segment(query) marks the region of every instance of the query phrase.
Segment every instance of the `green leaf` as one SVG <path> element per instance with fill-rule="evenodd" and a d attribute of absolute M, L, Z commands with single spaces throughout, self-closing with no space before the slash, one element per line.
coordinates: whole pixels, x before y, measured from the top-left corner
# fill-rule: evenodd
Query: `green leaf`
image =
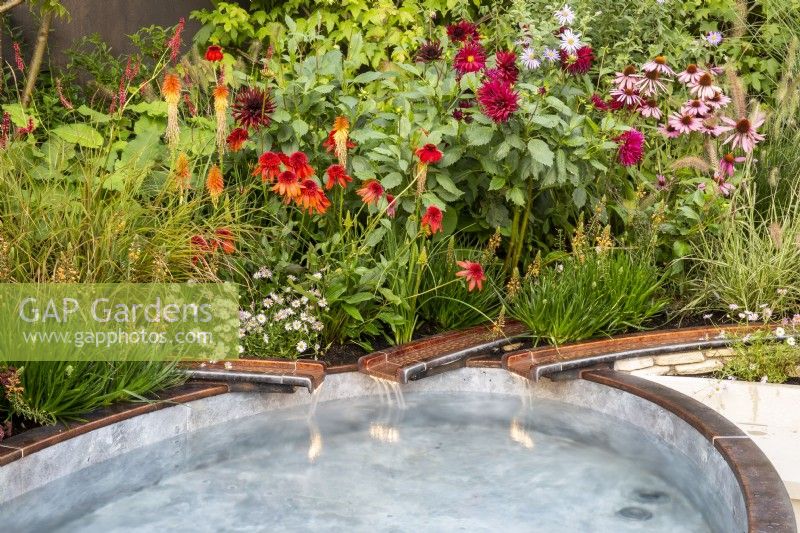
<path fill-rule="evenodd" d="M 482 126 L 478 125 L 473 125 L 466 131 L 466 135 L 469 145 L 474 146 L 482 146 L 487 144 L 491 141 L 495 131 L 493 127 Z"/>
<path fill-rule="evenodd" d="M 52 130 L 52 133 L 67 142 L 73 143 L 88 148 L 99 148 L 103 143 L 103 138 L 99 132 L 94 128 L 84 123 L 75 123 L 71 124 L 66 124 L 59 126 Z"/>
<path fill-rule="evenodd" d="M 391 189 L 401 184 L 402 182 L 402 175 L 398 172 L 391 172 L 384 177 L 381 181 L 382 186 L 387 189 Z"/>
<path fill-rule="evenodd" d="M 506 183 L 506 179 L 498 176 L 496 176 L 491 179 L 488 190 L 492 191 L 502 189 Z"/>
<path fill-rule="evenodd" d="M 344 302 L 351 304 L 355 304 L 359 303 L 373 299 L 373 294 L 369 292 L 359 292 L 349 296 L 343 299 Z"/>
<path fill-rule="evenodd" d="M 309 130 L 309 126 L 306 122 L 299 118 L 296 118 L 292 123 L 292 127 L 294 130 L 297 137 L 301 137 L 305 135 Z"/>
<path fill-rule="evenodd" d="M 129 106 L 128 109 L 140 114 L 145 114 L 154 117 L 163 117 L 167 116 L 167 109 L 168 107 L 166 102 L 162 100 L 155 100 L 151 102 L 142 102 Z"/>
<path fill-rule="evenodd" d="M 94 110 L 85 105 L 81 105 L 76 111 L 81 114 L 89 118 L 94 122 L 99 123 L 106 123 L 110 121 L 111 117 L 108 115 Z"/>
<path fill-rule="evenodd" d="M 551 167 L 554 159 L 554 155 L 547 144 L 540 139 L 531 139 L 528 143 L 528 149 L 533 159 L 546 167 Z"/>
<path fill-rule="evenodd" d="M 355 319 L 363 322 L 363 318 L 357 308 L 352 305 L 345 303 L 341 304 L 341 306 L 344 311 L 350 316 Z"/>
<path fill-rule="evenodd" d="M 506 191 L 506 199 L 518 206 L 522 206 L 525 205 L 525 197 L 521 189 L 514 187 Z"/>
<path fill-rule="evenodd" d="M 436 183 L 446 191 L 458 197 L 460 197 L 463 193 L 459 188 L 452 180 L 449 176 L 442 174 L 437 174 L 435 177 Z"/>
<path fill-rule="evenodd" d="M 24 109 L 21 104 L 16 103 L 14 104 L 6 104 L 1 107 L 3 111 L 9 114 L 12 123 L 19 128 L 27 128 L 29 118 L 32 118 L 34 127 L 38 127 L 39 122 L 36 116 L 28 110 Z"/>
<path fill-rule="evenodd" d="M 583 208 L 586 203 L 587 197 L 587 193 L 585 189 L 581 187 L 579 187 L 573 190 L 572 197 L 574 203 L 577 208 Z"/>
<path fill-rule="evenodd" d="M 352 79 L 352 83 L 356 83 L 359 84 L 372 82 L 379 79 L 383 77 L 383 73 L 375 71 L 370 71 L 361 74 Z"/>

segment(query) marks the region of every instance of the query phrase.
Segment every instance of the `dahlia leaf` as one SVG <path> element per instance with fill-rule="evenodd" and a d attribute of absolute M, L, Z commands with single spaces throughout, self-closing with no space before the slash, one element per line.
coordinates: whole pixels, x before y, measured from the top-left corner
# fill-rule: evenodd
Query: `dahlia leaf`
<path fill-rule="evenodd" d="M 488 189 L 490 191 L 498 190 L 503 188 L 505 186 L 506 182 L 505 178 L 500 177 L 496 176 L 491 179 Z"/>
<path fill-rule="evenodd" d="M 471 126 L 466 132 L 466 136 L 469 144 L 473 146 L 482 146 L 487 144 L 491 141 L 494 134 L 494 127 L 478 126 Z"/>
<path fill-rule="evenodd" d="M 534 160 L 547 167 L 551 167 L 553 165 L 554 155 L 552 151 L 546 143 L 540 139 L 531 139 L 528 143 L 528 149 Z"/>
<path fill-rule="evenodd" d="M 581 187 L 579 187 L 573 190 L 572 197 L 573 201 L 576 207 L 579 209 L 583 208 L 586 203 L 587 193 L 585 189 Z"/>

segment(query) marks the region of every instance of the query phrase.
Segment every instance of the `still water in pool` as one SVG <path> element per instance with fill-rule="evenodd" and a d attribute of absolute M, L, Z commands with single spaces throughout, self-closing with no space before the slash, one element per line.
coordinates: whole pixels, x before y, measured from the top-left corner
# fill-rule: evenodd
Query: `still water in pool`
<path fill-rule="evenodd" d="M 99 532 L 338 531 L 633 532 L 707 532 L 712 530 L 685 494 L 652 469 L 637 451 L 654 445 L 646 435 L 619 422 L 560 403 L 489 394 L 444 393 L 407 395 L 404 408 L 377 397 L 333 401 L 320 404 L 312 415 L 307 407 L 281 410 L 223 424 L 167 442 L 143 448 L 68 476 L 17 500 L 18 531 Z M 631 453 L 620 453 L 603 444 L 612 441 L 628 445 Z M 675 451 L 674 468 L 686 468 L 686 460 Z M 609 438 L 596 438 L 599 431 Z"/>

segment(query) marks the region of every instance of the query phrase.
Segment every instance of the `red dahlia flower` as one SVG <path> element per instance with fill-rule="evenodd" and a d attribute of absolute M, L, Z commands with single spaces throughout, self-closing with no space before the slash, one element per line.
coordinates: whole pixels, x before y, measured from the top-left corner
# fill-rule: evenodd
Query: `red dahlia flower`
<path fill-rule="evenodd" d="M 441 44 L 437 41 L 427 40 L 419 48 L 415 56 L 415 61 L 425 63 L 429 63 L 441 59 L 443 52 Z"/>
<path fill-rule="evenodd" d="M 455 274 L 458 277 L 463 277 L 468 283 L 468 292 L 470 292 L 476 288 L 482 291 L 483 283 L 485 279 L 485 275 L 482 267 L 479 263 L 471 261 L 458 261 L 457 265 L 463 269 Z"/>
<path fill-rule="evenodd" d="M 491 80 L 486 82 L 478 89 L 477 98 L 483 113 L 495 122 L 500 123 L 508 121 L 510 115 L 518 109 L 518 102 L 519 94 L 512 90 L 511 86 L 499 80 Z"/>
<path fill-rule="evenodd" d="M 484 49 L 479 43 L 470 41 L 465 43 L 457 53 L 454 58 L 454 66 L 457 72 L 461 75 L 472 72 L 477 72 L 485 68 L 486 54 Z"/>
<path fill-rule="evenodd" d="M 429 143 L 420 148 L 416 150 L 416 154 L 420 161 L 425 164 L 432 164 L 436 163 L 441 160 L 443 154 L 437 147 L 436 145 Z"/>
<path fill-rule="evenodd" d="M 476 25 L 468 21 L 462 21 L 452 24 L 447 27 L 447 34 L 449 39 L 454 42 L 462 42 L 470 40 L 475 41 L 480 41 L 480 36 Z"/>
<path fill-rule="evenodd" d="M 594 59 L 593 50 L 590 46 L 583 46 L 577 50 L 575 54 L 569 54 L 563 50 L 560 51 L 561 65 L 563 70 L 574 75 L 587 73 L 590 68 Z"/>
<path fill-rule="evenodd" d="M 205 60 L 212 62 L 217 62 L 223 60 L 223 56 L 222 47 L 215 45 L 210 45 L 207 49 L 205 56 Z"/>
<path fill-rule="evenodd" d="M 627 167 L 637 164 L 642 160 L 643 154 L 644 135 L 636 129 L 631 129 L 618 136 L 615 140 L 618 145 L 618 156 L 620 164 Z"/>
<path fill-rule="evenodd" d="M 236 152 L 240 150 L 249 137 L 247 130 L 242 128 L 235 128 L 227 137 L 226 142 L 228 147 L 231 151 Z"/>
<path fill-rule="evenodd" d="M 326 171 L 327 179 L 325 188 L 329 190 L 333 188 L 336 184 L 346 189 L 348 183 L 352 181 L 352 179 L 346 172 L 345 168 L 338 164 L 331 164 Z"/>
<path fill-rule="evenodd" d="M 499 74 L 500 79 L 510 84 L 516 83 L 519 74 L 519 70 L 516 64 L 517 56 L 515 52 L 511 51 L 498 51 L 495 56 L 496 58 L 496 68 Z"/>
<path fill-rule="evenodd" d="M 258 129 L 269 126 L 271 122 L 270 114 L 275 111 L 276 107 L 274 102 L 268 91 L 253 87 L 243 89 L 238 92 L 232 107 L 232 114 L 237 124 L 243 128 L 252 129 Z"/>
<path fill-rule="evenodd" d="M 285 165 L 297 175 L 298 179 L 302 180 L 313 176 L 315 173 L 314 169 L 308 164 L 308 158 L 305 153 L 297 151 L 290 155 L 280 154 L 280 158 Z"/>
<path fill-rule="evenodd" d="M 427 234 L 434 234 L 442 231 L 442 225 L 443 215 L 441 210 L 434 205 L 430 205 L 421 219 L 421 227 L 424 228 Z"/>
<path fill-rule="evenodd" d="M 261 176 L 263 182 L 274 182 L 281 172 L 281 163 L 282 165 L 281 155 L 270 151 L 269 151 L 262 154 L 259 158 L 258 166 L 254 169 L 253 176 Z"/>
<path fill-rule="evenodd" d="M 378 181 L 373 179 L 368 181 L 359 189 L 355 192 L 360 196 L 365 204 L 370 205 L 378 202 L 378 200 L 384 195 L 384 188 Z"/>

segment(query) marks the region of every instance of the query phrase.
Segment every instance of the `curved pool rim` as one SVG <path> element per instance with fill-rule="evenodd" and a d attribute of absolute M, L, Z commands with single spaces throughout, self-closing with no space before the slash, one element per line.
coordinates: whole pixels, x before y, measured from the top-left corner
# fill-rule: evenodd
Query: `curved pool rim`
<path fill-rule="evenodd" d="M 114 449 L 112 457 L 167 437 L 157 434 L 139 435 L 140 439 L 133 438 L 134 430 L 147 418 L 158 417 L 161 412 L 171 412 L 183 405 L 189 407 L 219 397 L 236 398 L 237 406 L 259 403 L 262 410 L 293 403 L 309 403 L 311 396 L 302 389 L 288 395 L 285 387 L 278 392 L 252 395 L 242 391 L 264 389 L 236 383 L 190 383 L 163 394 L 159 403 L 116 405 L 91 414 L 84 423 L 40 428 L 17 435 L 0 443 L 0 503 L 46 484 L 48 475 L 55 479 L 109 458 L 101 453 L 90 453 L 77 462 L 61 461 L 63 467 L 54 470 L 52 466 L 63 454 L 85 449 L 93 434 L 112 426 L 119 446 Z M 796 524 L 789 496 L 779 476 L 764 454 L 745 433 L 718 413 L 687 396 L 645 379 L 605 369 L 585 369 L 578 371 L 576 383 L 585 382 L 630 394 L 655 405 L 686 423 L 712 447 L 725 462 L 735 478 L 746 511 L 746 525 L 742 524 L 742 531 L 797 532 Z M 489 375 L 500 381 L 519 380 L 490 360 L 480 360 L 469 366 L 479 367 L 449 372 L 411 383 L 411 389 L 430 381 L 430 388 L 446 373 L 457 379 L 471 379 L 468 375 Z M 364 391 L 352 386 L 364 380 L 375 382 L 347 368 L 331 368 L 325 373 L 329 381 L 342 381 L 335 397 L 360 396 Z M 201 414 L 192 430 L 219 422 Z M 550 382 L 544 379 L 540 387 L 554 387 L 562 392 L 569 382 Z M 245 409 L 233 417 L 247 416 L 253 412 Z M 578 352 L 584 343 L 571 344 Z M 562 349 L 566 354 L 571 347 L 565 345 Z M 20 482 L 20 478 L 31 480 L 31 483 Z M 552 399 L 561 400 L 557 393 Z"/>

